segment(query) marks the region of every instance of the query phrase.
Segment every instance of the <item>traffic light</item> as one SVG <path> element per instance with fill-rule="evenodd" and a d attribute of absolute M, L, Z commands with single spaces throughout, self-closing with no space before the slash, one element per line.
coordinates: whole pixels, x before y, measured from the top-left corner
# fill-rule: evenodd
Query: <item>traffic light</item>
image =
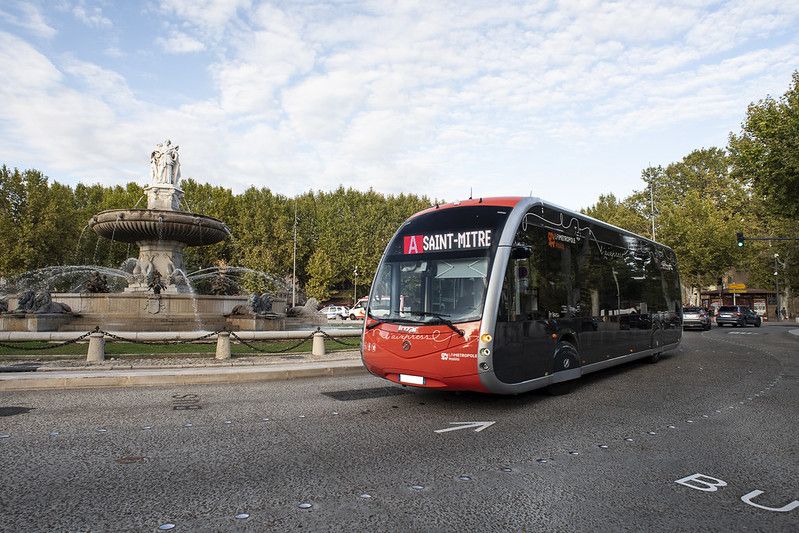
<path fill-rule="evenodd" d="M 742 232 L 738 232 L 736 233 L 737 239 L 737 243 L 738 247 L 743 247 L 745 238 L 743 233 Z"/>

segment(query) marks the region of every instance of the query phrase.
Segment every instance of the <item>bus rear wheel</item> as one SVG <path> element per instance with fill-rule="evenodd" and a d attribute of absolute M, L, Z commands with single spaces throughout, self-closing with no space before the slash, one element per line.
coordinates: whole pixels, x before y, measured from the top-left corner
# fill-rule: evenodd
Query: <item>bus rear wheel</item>
<path fill-rule="evenodd" d="M 662 352 L 661 348 L 662 342 L 662 332 L 659 330 L 655 330 L 652 335 L 651 348 L 656 351 L 650 356 L 649 361 L 651 363 L 656 363 L 660 360 Z"/>
<path fill-rule="evenodd" d="M 556 374 L 559 372 L 572 370 L 577 368 L 579 363 L 577 348 L 569 342 L 561 342 L 556 346 L 553 364 L 553 373 Z M 575 388 L 576 384 L 576 379 L 571 379 L 549 385 L 546 389 L 547 393 L 551 395 L 560 395 L 567 394 Z"/>

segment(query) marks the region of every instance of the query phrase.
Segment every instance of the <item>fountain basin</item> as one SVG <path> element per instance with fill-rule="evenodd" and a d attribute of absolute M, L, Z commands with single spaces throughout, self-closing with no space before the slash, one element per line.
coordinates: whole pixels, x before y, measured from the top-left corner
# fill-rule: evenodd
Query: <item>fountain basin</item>
<path fill-rule="evenodd" d="M 283 296 L 273 299 L 274 318 L 257 324 L 230 322 L 229 317 L 236 305 L 246 305 L 248 295 L 232 296 L 178 294 L 146 295 L 138 293 L 73 294 L 69 293 L 53 293 L 52 300 L 70 305 L 76 315 L 70 322 L 59 326 L 57 330 L 83 332 L 92 330 L 96 326 L 108 331 L 188 331 L 232 329 L 285 330 L 284 311 L 287 299 Z"/>
<path fill-rule="evenodd" d="M 88 224 L 99 236 L 118 241 L 133 243 L 144 241 L 170 241 L 184 244 L 188 246 L 197 246 L 214 244 L 223 240 L 229 235 L 229 230 L 223 222 L 212 217 L 185 212 L 165 210 L 145 209 L 120 209 L 103 211 L 94 216 Z"/>

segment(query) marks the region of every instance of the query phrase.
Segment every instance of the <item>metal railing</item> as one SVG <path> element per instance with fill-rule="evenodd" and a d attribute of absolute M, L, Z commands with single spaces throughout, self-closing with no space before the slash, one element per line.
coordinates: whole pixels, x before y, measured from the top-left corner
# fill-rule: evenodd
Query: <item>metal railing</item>
<path fill-rule="evenodd" d="M 87 361 L 94 363 L 104 362 L 106 341 L 153 345 L 164 345 L 187 344 L 216 341 L 215 359 L 225 360 L 231 358 L 231 343 L 235 342 L 259 353 L 270 354 L 282 354 L 295 349 L 307 341 L 312 340 L 312 355 L 321 356 L 326 354 L 325 343 L 326 339 L 341 345 L 356 348 L 358 344 L 351 344 L 340 339 L 360 337 L 362 329 L 340 328 L 332 328 L 324 330 L 317 326 L 316 330 L 292 331 L 232 331 L 228 330 L 177 332 L 135 332 L 94 330 L 80 334 L 73 332 L 0 332 L 0 347 L 14 350 L 31 351 L 49 350 L 88 340 Z M 254 342 L 295 340 L 299 341 L 289 346 L 272 350 L 256 346 Z M 29 343 L 42 342 L 41 346 L 33 346 L 9 343 Z"/>

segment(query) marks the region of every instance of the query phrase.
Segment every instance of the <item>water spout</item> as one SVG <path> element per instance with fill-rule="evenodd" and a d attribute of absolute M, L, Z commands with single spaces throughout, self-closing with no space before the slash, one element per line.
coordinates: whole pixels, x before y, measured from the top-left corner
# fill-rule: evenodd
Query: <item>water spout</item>
<path fill-rule="evenodd" d="M 78 239 L 75 251 L 75 260 L 79 262 L 80 247 L 81 241 L 84 234 L 85 230 L 89 228 L 89 224 L 86 224 L 82 229 L 79 235 L 79 239 Z"/>

